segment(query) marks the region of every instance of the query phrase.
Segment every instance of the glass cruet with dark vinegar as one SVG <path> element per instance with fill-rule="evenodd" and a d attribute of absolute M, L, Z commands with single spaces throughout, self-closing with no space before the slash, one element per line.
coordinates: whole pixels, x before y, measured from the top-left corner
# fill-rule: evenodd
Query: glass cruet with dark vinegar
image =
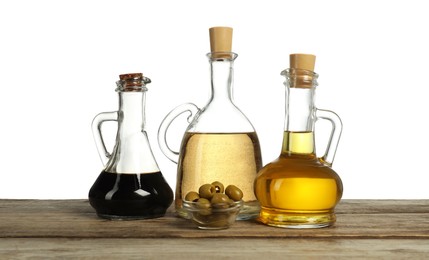
<path fill-rule="evenodd" d="M 207 56 L 210 64 L 211 76 L 211 93 L 208 103 L 201 109 L 191 103 L 181 105 L 172 110 L 161 123 L 158 134 L 158 139 L 161 150 L 169 159 L 178 164 L 175 203 L 176 210 L 179 216 L 187 218 L 187 214 L 183 209 L 182 202 L 187 193 L 191 191 L 198 191 L 199 187 L 204 184 L 219 181 L 226 185 L 235 185 L 243 191 L 243 197 L 244 205 L 237 218 L 242 219 L 256 218 L 259 213 L 259 206 L 254 193 L 253 181 L 258 171 L 262 166 L 261 152 L 258 137 L 254 128 L 248 119 L 233 102 L 233 64 L 238 55 L 231 52 L 232 40 L 232 28 L 226 27 L 214 27 L 209 29 L 211 51 Z M 180 152 L 171 151 L 166 140 L 166 133 L 169 126 L 176 117 L 185 112 L 191 113 L 188 126 L 181 143 Z"/>
<path fill-rule="evenodd" d="M 334 112 L 318 109 L 314 106 L 315 90 L 317 83 L 318 74 L 314 73 L 315 56 L 307 54 L 290 54 L 290 68 L 283 71 L 282 75 L 286 76 L 285 127 L 281 154 L 276 160 L 263 167 L 259 172 L 255 180 L 255 194 L 261 205 L 261 209 L 258 221 L 271 226 L 290 228 L 316 228 L 330 226 L 336 221 L 334 209 L 341 198 L 343 190 L 341 179 L 331 167 L 340 137 L 342 129 L 342 124 L 340 119 Z M 328 119 L 332 124 L 332 131 L 325 154 L 320 158 L 316 157 L 314 127 L 317 119 Z"/>
<path fill-rule="evenodd" d="M 150 83 L 150 79 L 145 77 L 141 73 L 122 74 L 117 84 L 117 91 L 119 95 L 119 110 L 112 112 L 104 112 L 97 115 L 92 122 L 92 129 L 96 145 L 101 159 L 105 167 L 89 191 L 89 201 L 99 217 L 110 219 L 137 219 L 154 218 L 163 216 L 173 200 L 173 192 L 163 177 L 152 153 L 145 127 L 145 96 L 147 89 L 146 85 Z M 100 126 L 107 121 L 118 121 L 118 126 L 115 144 L 111 154 L 106 150 Z"/>

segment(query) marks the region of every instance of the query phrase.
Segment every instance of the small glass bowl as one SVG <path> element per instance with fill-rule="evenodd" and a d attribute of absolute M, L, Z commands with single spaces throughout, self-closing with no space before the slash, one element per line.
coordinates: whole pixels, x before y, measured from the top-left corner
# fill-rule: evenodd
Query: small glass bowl
<path fill-rule="evenodd" d="M 243 205 L 243 200 L 230 203 L 224 203 L 210 204 L 210 206 L 204 205 L 203 206 L 197 202 L 187 201 L 183 201 L 183 208 L 187 213 L 192 222 L 196 224 L 200 229 L 208 229 L 212 230 L 217 229 L 225 229 L 230 227 L 235 221 L 239 212 Z"/>

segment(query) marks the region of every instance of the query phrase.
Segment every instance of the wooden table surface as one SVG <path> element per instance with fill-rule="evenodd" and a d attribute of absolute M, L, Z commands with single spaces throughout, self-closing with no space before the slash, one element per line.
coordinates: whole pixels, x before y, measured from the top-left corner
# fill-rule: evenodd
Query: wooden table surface
<path fill-rule="evenodd" d="M 171 209 L 163 218 L 144 220 L 120 221 L 111 221 L 98 218 L 86 200 L 0 200 L 0 259 L 45 259 L 49 258 L 60 259 L 119 259 L 254 259 L 339 258 L 354 258 L 361 259 L 376 258 L 389 259 L 394 258 L 429 259 L 429 200 L 343 200 L 337 207 L 337 223 L 332 227 L 317 229 L 285 229 L 266 226 L 253 221 L 238 221 L 229 229 L 212 231 L 200 230 L 187 220 L 176 217 Z"/>

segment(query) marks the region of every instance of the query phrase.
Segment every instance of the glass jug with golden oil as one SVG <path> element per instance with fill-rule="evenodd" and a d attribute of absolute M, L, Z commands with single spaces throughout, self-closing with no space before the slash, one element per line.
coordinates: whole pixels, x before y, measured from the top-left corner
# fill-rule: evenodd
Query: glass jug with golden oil
<path fill-rule="evenodd" d="M 254 128 L 246 116 L 233 102 L 233 87 L 234 61 L 237 57 L 236 53 L 231 52 L 233 28 L 227 27 L 214 27 L 209 29 L 211 52 L 207 54 L 210 66 L 211 78 L 211 94 L 207 104 L 201 109 L 191 103 L 181 105 L 172 110 L 161 123 L 158 134 L 158 139 L 161 150 L 169 159 L 178 164 L 177 171 L 177 180 L 175 196 L 175 207 L 179 216 L 187 218 L 187 214 L 183 208 L 183 201 L 187 193 L 191 191 L 197 191 L 201 185 L 218 181 L 222 183 L 235 185 L 243 191 L 243 197 L 244 205 L 237 218 L 242 219 L 256 218 L 259 213 L 259 206 L 254 193 L 254 180 L 257 173 L 262 167 L 262 161 L 259 140 Z M 172 151 L 169 147 L 166 140 L 166 133 L 169 126 L 176 117 L 185 112 L 190 113 L 189 124 L 182 139 L 180 152 Z"/>
<path fill-rule="evenodd" d="M 315 56 L 307 54 L 290 54 L 290 68 L 285 70 L 280 74 L 286 76 L 285 127 L 281 154 L 276 160 L 263 167 L 259 172 L 255 180 L 255 194 L 261 206 L 260 214 L 257 220 L 267 225 L 288 228 L 316 228 L 330 226 L 337 220 L 334 212 L 334 208 L 341 198 L 343 190 L 341 179 L 331 167 L 340 137 L 342 129 L 342 124 L 340 119 L 334 112 L 318 109 L 314 106 L 315 90 L 317 83 L 318 74 L 314 73 Z M 326 119 L 332 123 L 332 130 L 326 153 L 320 158 L 316 157 L 314 127 L 317 119 Z"/>

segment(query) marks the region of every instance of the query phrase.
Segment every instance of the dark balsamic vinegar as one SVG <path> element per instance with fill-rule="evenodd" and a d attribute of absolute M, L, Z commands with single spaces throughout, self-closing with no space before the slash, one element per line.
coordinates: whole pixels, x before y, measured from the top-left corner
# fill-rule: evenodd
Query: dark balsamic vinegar
<path fill-rule="evenodd" d="M 165 214 L 166 210 L 171 204 L 173 200 L 173 192 L 161 173 L 161 172 L 138 174 L 125 174 L 113 173 L 102 171 L 89 192 L 89 201 L 92 206 L 100 217 L 110 219 L 140 219 L 161 217 Z"/>

